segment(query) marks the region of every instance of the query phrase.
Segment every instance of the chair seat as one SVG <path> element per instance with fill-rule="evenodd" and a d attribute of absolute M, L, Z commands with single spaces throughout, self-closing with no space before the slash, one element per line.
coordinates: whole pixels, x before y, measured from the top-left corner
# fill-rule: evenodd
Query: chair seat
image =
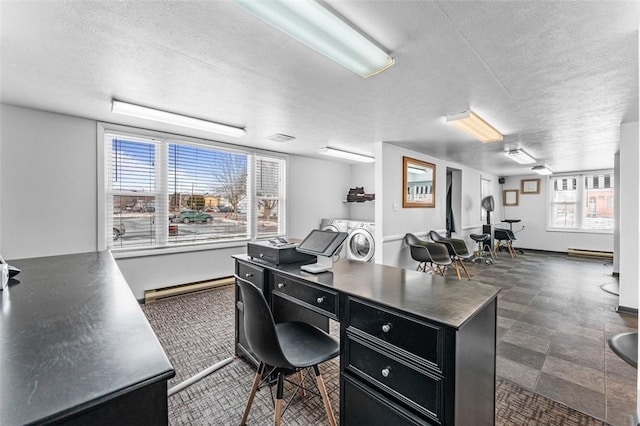
<path fill-rule="evenodd" d="M 482 242 L 490 240 L 490 235 L 485 233 L 486 234 L 470 234 L 469 237 L 473 240 L 477 242 Z"/>
<path fill-rule="evenodd" d="M 309 324 L 301 322 L 285 322 L 275 324 L 276 330 L 282 351 L 285 357 L 292 367 L 299 368 L 303 368 L 313 366 L 338 356 L 339 352 L 339 343 L 332 337 L 321 330 Z"/>

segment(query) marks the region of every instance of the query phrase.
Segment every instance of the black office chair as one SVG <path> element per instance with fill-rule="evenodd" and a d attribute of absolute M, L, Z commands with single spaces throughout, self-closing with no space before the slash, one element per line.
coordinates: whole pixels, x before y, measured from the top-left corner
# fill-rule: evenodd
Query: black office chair
<path fill-rule="evenodd" d="M 410 248 L 412 258 L 419 262 L 416 271 L 429 272 L 445 276 L 446 268 L 452 264 L 452 261 L 447 250 L 443 245 L 423 240 L 411 233 L 407 233 L 404 238 L 406 243 Z M 429 269 L 426 268 L 428 264 Z"/>
<path fill-rule="evenodd" d="M 277 393 L 275 405 L 274 424 L 280 426 L 283 402 L 284 382 L 285 370 L 296 370 L 300 383 L 291 382 L 297 386 L 292 398 L 301 389 L 304 396 L 303 378 L 300 370 L 306 369 L 308 374 L 309 369 L 313 368 L 316 380 L 330 425 L 336 426 L 336 421 L 318 365 L 339 355 L 339 344 L 334 338 L 321 330 L 309 324 L 301 322 L 284 322 L 276 324 L 266 301 L 260 290 L 250 283 L 242 280 L 237 280 L 241 293 L 244 306 L 244 322 L 246 337 L 250 348 L 260 360 L 259 365 L 242 419 L 241 425 L 245 425 L 257 390 L 263 382 L 268 381 L 273 374 L 277 374 Z M 265 375 L 266 365 L 271 368 Z"/>
<path fill-rule="evenodd" d="M 495 242 L 494 249 L 494 253 L 497 257 L 498 252 L 502 246 L 506 247 L 512 258 L 516 258 L 516 254 L 512 242 L 517 239 L 512 231 L 508 229 L 494 228 L 494 236 Z"/>
<path fill-rule="evenodd" d="M 448 238 L 444 237 L 435 231 L 431 230 L 429 233 L 430 238 L 435 242 L 443 245 L 446 247 L 451 258 L 459 281 L 461 278 L 459 266 L 464 270 L 464 272 L 470 281 L 471 277 L 463 262 L 465 260 L 470 260 L 473 258 L 473 254 L 469 252 L 466 244 L 463 239 Z"/>

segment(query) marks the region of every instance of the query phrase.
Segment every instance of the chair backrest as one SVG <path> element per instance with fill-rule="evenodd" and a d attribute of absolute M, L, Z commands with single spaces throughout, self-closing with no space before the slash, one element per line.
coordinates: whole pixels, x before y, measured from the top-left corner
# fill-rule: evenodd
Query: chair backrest
<path fill-rule="evenodd" d="M 404 238 L 406 244 L 409 245 L 410 249 L 411 256 L 413 260 L 420 262 L 430 261 L 430 257 L 428 252 L 425 246 L 426 241 L 422 240 L 413 234 L 407 233 Z"/>
<path fill-rule="evenodd" d="M 517 239 L 516 238 L 512 231 L 508 229 L 496 228 L 494 230 L 494 238 L 498 240 L 509 240 L 514 241 Z"/>
<path fill-rule="evenodd" d="M 276 331 L 274 319 L 267 303 L 261 291 L 250 283 L 243 280 L 237 280 L 241 293 L 243 305 L 244 321 L 244 327 L 247 340 L 251 349 L 262 362 L 273 367 L 289 367 L 289 364 L 282 352 Z"/>
<path fill-rule="evenodd" d="M 437 242 L 445 239 L 445 237 L 444 237 L 437 232 L 432 230 L 429 233 L 429 237 L 430 237 L 432 241 Z"/>
<path fill-rule="evenodd" d="M 449 248 L 447 244 L 432 242 L 426 242 L 425 246 L 428 251 L 430 258 L 432 262 L 441 265 L 448 265 L 452 263 L 450 254 L 449 253 Z"/>
<path fill-rule="evenodd" d="M 411 233 L 406 233 L 404 239 L 406 244 L 410 246 L 421 245 L 425 242 L 425 241 L 419 238 L 413 234 Z"/>

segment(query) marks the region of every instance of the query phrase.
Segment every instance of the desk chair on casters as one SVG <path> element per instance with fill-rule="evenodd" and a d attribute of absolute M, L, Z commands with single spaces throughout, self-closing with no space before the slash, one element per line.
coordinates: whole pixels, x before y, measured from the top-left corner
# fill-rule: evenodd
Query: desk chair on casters
<path fill-rule="evenodd" d="M 423 240 L 411 233 L 407 233 L 404 238 L 406 243 L 410 248 L 412 259 L 419 262 L 416 271 L 429 272 L 445 276 L 446 268 L 453 263 L 446 248 L 441 244 L 434 243 Z"/>
<path fill-rule="evenodd" d="M 429 233 L 430 238 L 435 242 L 443 245 L 446 247 L 451 258 L 459 280 L 461 279 L 460 268 L 463 269 L 469 281 L 471 277 L 463 262 L 465 260 L 470 260 L 473 258 L 473 254 L 469 252 L 465 241 L 461 239 L 447 238 L 432 230 Z"/>
<path fill-rule="evenodd" d="M 508 229 L 494 228 L 494 236 L 495 242 L 494 249 L 494 253 L 496 256 L 501 246 L 506 247 L 512 258 L 516 258 L 516 254 L 512 244 L 513 241 L 517 240 L 513 232 Z"/>
<path fill-rule="evenodd" d="M 244 322 L 246 337 L 250 347 L 260 361 L 259 365 L 242 419 L 241 424 L 245 426 L 254 397 L 262 382 L 267 381 L 273 374 L 277 374 L 277 393 L 275 405 L 274 424 L 280 426 L 283 409 L 283 398 L 285 369 L 297 371 L 300 383 L 296 383 L 296 391 L 301 389 L 304 396 L 302 370 L 313 368 L 330 426 L 336 426 L 336 421 L 318 365 L 339 355 L 339 344 L 334 338 L 312 325 L 301 322 L 284 322 L 276 324 L 266 301 L 260 290 L 248 282 L 237 280 L 244 305 Z M 265 374 L 267 366 L 272 369 Z"/>

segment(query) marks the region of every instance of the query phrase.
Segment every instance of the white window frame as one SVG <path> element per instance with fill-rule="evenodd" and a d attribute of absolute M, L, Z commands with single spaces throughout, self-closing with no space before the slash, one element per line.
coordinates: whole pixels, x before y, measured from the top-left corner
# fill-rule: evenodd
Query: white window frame
<path fill-rule="evenodd" d="M 176 143 L 223 150 L 247 155 L 247 167 L 249 175 L 247 182 L 247 237 L 231 240 L 180 243 L 168 243 L 168 203 L 156 202 L 156 245 L 147 247 L 124 248 L 113 250 L 114 257 L 122 258 L 227 248 L 246 245 L 247 241 L 256 239 L 257 233 L 257 198 L 255 192 L 255 157 L 259 156 L 283 160 L 284 164 L 281 183 L 282 197 L 278 210 L 279 236 L 287 235 L 287 202 L 289 155 L 244 147 L 206 139 L 200 139 L 183 135 L 175 134 L 108 123 L 98 122 L 97 129 L 97 250 L 106 250 L 111 237 L 112 215 L 107 214 L 107 197 L 114 194 L 107 194 L 106 177 L 107 153 L 111 148 L 106 149 L 105 136 L 110 133 L 131 137 L 135 140 L 157 143 L 156 157 L 163 165 L 156 174 L 156 192 L 147 194 L 158 200 L 168 194 L 166 178 L 169 143 Z"/>
<path fill-rule="evenodd" d="M 547 209 L 546 230 L 552 232 L 588 233 L 599 234 L 613 234 L 613 229 L 609 230 L 583 228 L 584 211 L 586 203 L 586 196 L 585 179 L 587 176 L 602 175 L 613 175 L 614 171 L 610 169 L 605 170 L 584 171 L 582 172 L 561 174 L 557 174 L 547 177 Z M 554 204 L 553 199 L 553 180 L 556 178 L 576 178 L 576 205 L 575 209 L 577 221 L 576 220 L 577 227 L 573 228 L 566 228 L 552 227 L 551 224 L 553 220 L 552 216 L 553 212 L 552 204 Z"/>

